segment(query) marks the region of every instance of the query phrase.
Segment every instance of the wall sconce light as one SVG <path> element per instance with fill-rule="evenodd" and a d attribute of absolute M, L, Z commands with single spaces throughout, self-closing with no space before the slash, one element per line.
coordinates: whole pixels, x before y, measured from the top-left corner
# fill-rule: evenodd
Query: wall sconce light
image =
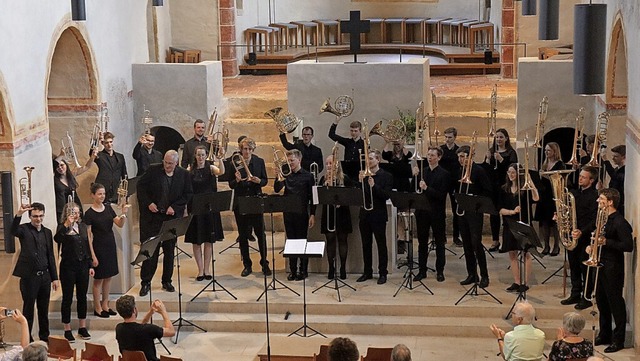
<path fill-rule="evenodd" d="M 83 0 L 71 0 L 71 4 L 72 20 L 75 21 L 86 21 L 86 16 L 85 1 Z"/>
<path fill-rule="evenodd" d="M 559 40 L 559 6 L 560 0 L 540 0 L 539 30 L 539 40 Z"/>
<path fill-rule="evenodd" d="M 522 15 L 525 16 L 532 16 L 536 15 L 536 12 L 537 0 L 522 0 Z"/>
<path fill-rule="evenodd" d="M 606 35 L 607 13 L 607 4 L 589 4 L 576 4 L 574 10 L 574 42 L 573 65 L 573 76 L 574 94 L 579 95 L 604 94 L 605 76 Z"/>
<path fill-rule="evenodd" d="M 152 6 L 163 6 L 163 0 L 152 0 Z"/>

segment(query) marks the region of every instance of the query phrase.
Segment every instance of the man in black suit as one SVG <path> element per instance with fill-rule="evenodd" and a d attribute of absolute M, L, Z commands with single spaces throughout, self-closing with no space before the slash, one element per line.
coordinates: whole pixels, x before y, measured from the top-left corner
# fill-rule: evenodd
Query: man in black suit
<path fill-rule="evenodd" d="M 147 170 L 150 165 L 162 162 L 163 157 L 162 153 L 155 149 L 153 147 L 155 143 L 155 136 L 151 134 L 143 134 L 136 145 L 133 150 L 132 156 L 136 161 L 138 170 L 136 176 L 140 176 Z"/>
<path fill-rule="evenodd" d="M 189 173 L 184 169 L 178 166 L 178 153 L 174 150 L 170 150 L 165 153 L 162 164 L 151 165 L 140 179 L 137 186 L 137 193 L 140 210 L 140 242 L 158 234 L 164 221 L 183 217 L 186 205 L 193 195 L 192 185 Z M 162 242 L 163 258 L 162 288 L 168 292 L 174 292 L 175 288 L 172 284 L 176 239 Z M 140 273 L 142 284 L 139 296 L 145 296 L 150 291 L 150 284 L 157 267 L 160 244 L 151 257 L 143 262 Z"/>
<path fill-rule="evenodd" d="M 301 153 L 302 159 L 301 165 L 302 169 L 311 172 L 311 164 L 316 163 L 318 168 L 318 174 L 321 173 L 324 167 L 324 159 L 322 154 L 322 150 L 311 142 L 314 135 L 314 131 L 312 127 L 307 126 L 302 129 L 302 140 L 293 144 L 288 142 L 286 137 L 286 133 L 280 133 L 280 140 L 284 148 L 288 150 L 298 149 Z"/>
<path fill-rule="evenodd" d="M 57 291 L 59 284 L 53 248 L 52 231 L 42 225 L 45 213 L 45 208 L 43 204 L 34 202 L 29 206 L 21 206 L 14 218 L 11 228 L 12 235 L 19 238 L 21 249 L 13 274 L 20 278 L 20 289 L 23 301 L 23 308 L 22 312 L 27 320 L 30 334 L 33 326 L 34 306 L 37 301 L 40 340 L 47 342 L 49 335 L 49 325 L 48 312 L 51 289 Z M 22 215 L 28 211 L 30 223 L 20 224 Z"/>
<path fill-rule="evenodd" d="M 113 141 L 115 136 L 111 132 L 106 132 L 103 136 L 102 142 L 104 149 L 98 153 L 94 161 L 97 165 L 99 170 L 94 183 L 99 183 L 105 185 L 106 196 L 106 200 L 113 203 L 117 203 L 117 190 L 122 179 L 127 179 L 127 172 L 125 160 L 123 154 L 115 152 L 113 148 Z"/>
<path fill-rule="evenodd" d="M 247 174 L 244 168 L 235 172 L 235 178 L 229 181 L 230 188 L 234 189 L 235 197 L 247 197 L 256 196 L 262 193 L 262 187 L 266 185 L 268 180 L 264 160 L 253 154 L 256 145 L 252 138 L 244 138 L 240 143 L 240 154 L 250 174 Z M 252 228 L 257 236 L 258 245 L 260 254 L 260 264 L 265 275 L 270 275 L 271 271 L 266 256 L 266 237 L 264 229 L 264 222 L 262 214 L 240 214 L 237 206 L 238 202 L 234 202 L 234 213 L 239 234 L 239 245 L 244 268 L 241 274 L 242 278 L 252 274 L 252 262 L 250 257 L 248 241 L 251 233 Z"/>

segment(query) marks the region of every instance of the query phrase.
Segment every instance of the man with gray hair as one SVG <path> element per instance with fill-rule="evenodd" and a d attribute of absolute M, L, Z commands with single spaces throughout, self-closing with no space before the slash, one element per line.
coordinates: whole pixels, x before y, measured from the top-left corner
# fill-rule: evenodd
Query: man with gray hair
<path fill-rule="evenodd" d="M 403 344 L 397 344 L 393 349 L 391 355 L 391 361 L 411 361 L 411 353 L 410 349 L 405 345 Z"/>
<path fill-rule="evenodd" d="M 541 360 L 543 357 L 543 350 L 545 343 L 545 335 L 543 331 L 533 327 L 532 322 L 535 318 L 535 311 L 533 307 L 530 303 L 523 301 L 516 304 L 511 314 L 511 321 L 514 326 L 513 330 L 507 333 L 493 324 L 489 327 L 497 339 L 500 352 L 505 360 L 509 361 L 514 360 Z"/>
<path fill-rule="evenodd" d="M 48 348 L 46 343 L 42 341 L 37 341 L 31 343 L 25 347 L 22 353 L 22 361 L 48 361 Z"/>

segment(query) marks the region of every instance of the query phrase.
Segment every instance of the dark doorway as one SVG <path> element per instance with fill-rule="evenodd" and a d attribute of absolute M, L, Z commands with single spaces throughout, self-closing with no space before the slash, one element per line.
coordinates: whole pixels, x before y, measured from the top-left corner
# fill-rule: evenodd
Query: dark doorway
<path fill-rule="evenodd" d="M 163 154 L 167 151 L 172 149 L 177 151 L 180 145 L 185 143 L 185 140 L 179 132 L 172 128 L 164 126 L 157 126 L 151 128 L 151 133 L 155 135 L 155 143 L 154 148 L 159 151 Z"/>

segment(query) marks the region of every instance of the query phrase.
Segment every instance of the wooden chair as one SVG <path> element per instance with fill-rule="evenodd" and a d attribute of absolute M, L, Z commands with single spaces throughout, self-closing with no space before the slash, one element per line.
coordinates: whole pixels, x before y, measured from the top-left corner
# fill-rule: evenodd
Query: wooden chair
<path fill-rule="evenodd" d="M 182 359 L 181 358 L 173 357 L 165 355 L 160 355 L 160 361 L 182 361 Z"/>
<path fill-rule="evenodd" d="M 68 340 L 62 337 L 50 336 L 48 344 L 48 356 L 60 360 L 66 360 L 71 359 L 76 361 L 76 350 L 72 348 Z"/>
<path fill-rule="evenodd" d="M 317 354 L 314 353 L 314 361 L 328 361 L 328 353 L 329 345 L 321 345 L 320 348 L 319 353 Z"/>
<path fill-rule="evenodd" d="M 365 356 L 361 356 L 361 361 L 387 361 L 391 359 L 392 348 L 382 348 L 368 347 L 367 351 Z"/>
<path fill-rule="evenodd" d="M 88 342 L 85 342 L 85 350 L 81 350 L 81 356 L 80 360 L 82 361 L 86 360 L 93 361 L 113 361 L 114 357 L 109 354 L 105 346 L 101 344 L 96 344 Z"/>
<path fill-rule="evenodd" d="M 141 351 L 128 351 L 124 350 L 119 358 L 119 361 L 147 361 L 145 354 Z"/>

